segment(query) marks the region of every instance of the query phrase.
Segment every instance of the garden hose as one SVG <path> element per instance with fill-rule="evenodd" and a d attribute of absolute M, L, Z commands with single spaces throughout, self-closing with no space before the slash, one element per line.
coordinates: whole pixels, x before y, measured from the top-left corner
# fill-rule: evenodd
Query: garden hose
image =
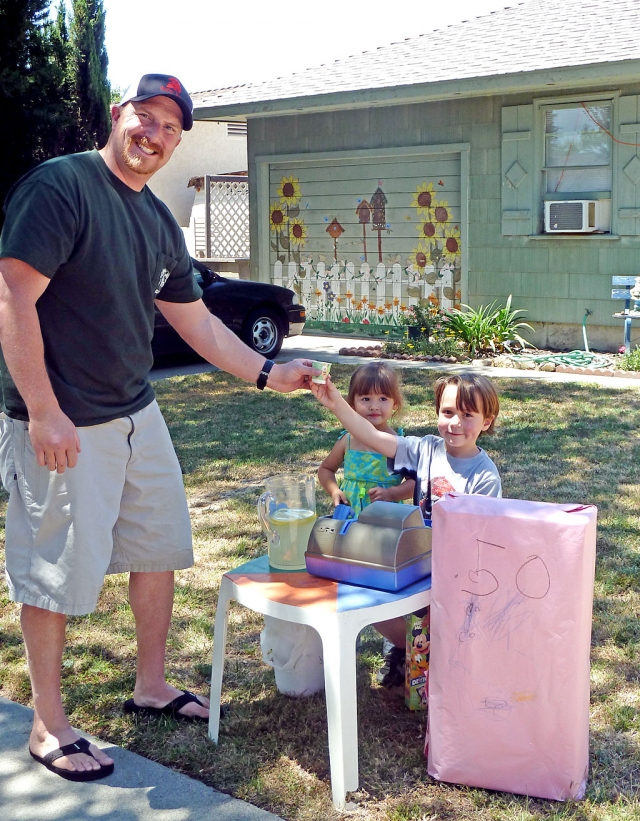
<path fill-rule="evenodd" d="M 547 354 L 526 354 L 510 355 L 514 360 L 531 362 L 535 364 L 542 364 L 546 362 L 550 362 L 556 365 L 563 365 L 574 367 L 596 369 L 608 369 L 614 367 L 614 361 L 607 356 L 590 352 L 589 349 L 586 328 L 586 319 L 592 312 L 587 308 L 584 315 L 582 325 L 585 351 L 575 350 L 567 353 Z"/>

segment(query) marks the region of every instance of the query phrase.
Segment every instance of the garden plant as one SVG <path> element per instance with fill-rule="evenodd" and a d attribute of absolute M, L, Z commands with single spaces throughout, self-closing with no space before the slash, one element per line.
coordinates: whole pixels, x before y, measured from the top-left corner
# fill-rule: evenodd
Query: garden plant
<path fill-rule="evenodd" d="M 324 694 L 296 701 L 279 694 L 272 669 L 263 663 L 259 645 L 262 618 L 237 604 L 231 607 L 223 692 L 224 714 L 218 747 L 208 741 L 206 726 L 178 723 L 170 719 L 134 719 L 123 714 L 122 702 L 131 696 L 135 675 L 135 632 L 127 600 L 127 576 L 108 576 L 95 614 L 70 619 L 62 672 L 65 704 L 73 725 L 268 810 L 289 821 L 334 821 L 347 817 L 365 821 L 538 821 L 638 821 L 640 817 L 640 526 L 638 515 L 640 488 L 640 398 L 636 390 L 616 390 L 593 385 L 502 378 L 497 381 L 502 404 L 497 435 L 481 442 L 502 472 L 504 496 L 550 502 L 588 503 L 598 505 L 598 541 L 591 660 L 590 775 L 584 801 L 562 803 L 435 782 L 427 775 L 423 749 L 426 713 L 407 711 L 401 690 L 386 690 L 376 684 L 375 673 L 381 661 L 381 639 L 369 627 L 358 651 L 359 791 L 348 796 L 358 807 L 345 817 L 331 803 Z M 313 474 L 337 438 L 338 424 L 306 391 L 288 395 L 258 391 L 223 372 L 170 378 L 154 384 L 183 469 L 193 523 L 196 565 L 177 574 L 174 621 L 168 649 L 168 669 L 173 684 L 206 694 L 209 680 L 213 622 L 221 574 L 267 550 L 255 511 L 267 476 L 292 471 Z M 17 605 L 9 601 L 4 584 L 0 590 L 0 696 L 29 705 L 31 697 Z M 408 409 L 402 421 L 406 434 L 434 433 L 433 384 L 438 373 L 411 368 L 402 370 Z M 344 392 L 354 366 L 334 364 L 331 377 Z M 329 500 L 319 491 L 318 513 L 329 512 Z M 4 514 L 6 495 L 1 494 L 0 514 Z"/>

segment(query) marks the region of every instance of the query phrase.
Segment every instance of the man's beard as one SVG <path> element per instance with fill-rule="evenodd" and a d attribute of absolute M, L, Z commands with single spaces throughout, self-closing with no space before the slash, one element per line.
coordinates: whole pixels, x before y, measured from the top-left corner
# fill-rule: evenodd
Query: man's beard
<path fill-rule="evenodd" d="M 149 169 L 143 168 L 143 158 L 136 154 L 130 154 L 129 149 L 134 143 L 133 138 L 129 138 L 128 143 L 124 146 L 122 154 L 123 159 L 128 168 L 135 173 L 146 176 L 150 176 L 155 172 L 156 168 Z M 143 137 L 138 142 L 142 147 L 156 151 L 155 156 L 161 160 L 164 156 L 161 148 L 149 142 L 147 138 Z"/>

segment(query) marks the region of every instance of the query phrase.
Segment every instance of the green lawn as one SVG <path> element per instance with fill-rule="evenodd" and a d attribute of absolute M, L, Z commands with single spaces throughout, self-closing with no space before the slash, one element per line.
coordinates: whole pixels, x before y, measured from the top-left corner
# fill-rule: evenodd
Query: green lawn
<path fill-rule="evenodd" d="M 549 818 L 619 821 L 640 820 L 640 474 L 640 394 L 634 390 L 612 390 L 595 386 L 513 379 L 496 381 L 503 401 L 497 435 L 482 442 L 501 471 L 505 496 L 553 502 L 595 503 L 599 510 L 597 563 L 592 645 L 590 777 L 585 801 L 563 804 L 436 783 L 428 777 L 422 752 L 425 715 L 406 711 L 401 692 L 383 690 L 374 683 L 382 643 L 371 629 L 365 632 L 358 658 L 360 790 L 349 797 L 360 806 L 353 817 L 374 821 L 421 821 L 425 819 L 504 819 L 508 821 Z M 261 617 L 235 604 L 231 611 L 223 700 L 230 710 L 223 720 L 219 747 L 208 743 L 205 727 L 162 721 L 134 721 L 122 713 L 121 704 L 132 692 L 135 665 L 134 626 L 127 603 L 126 576 L 111 576 L 105 585 L 97 612 L 89 617 L 71 619 L 63 669 L 66 705 L 74 725 L 158 761 L 293 821 L 316 821 L 341 817 L 331 805 L 324 695 L 294 701 L 277 693 L 272 669 L 263 664 L 259 647 Z M 197 562 L 194 568 L 178 573 L 174 624 L 169 647 L 169 671 L 174 684 L 206 693 L 210 671 L 211 635 L 220 578 L 224 571 L 266 551 L 254 509 L 265 477 L 290 470 L 313 473 L 338 436 L 339 424 L 305 392 L 287 396 L 257 390 L 221 373 L 167 379 L 155 386 L 183 467 L 192 516 Z M 16 606 L 8 601 L 4 587 L 0 593 L 0 695 L 29 705 L 30 692 Z M 406 433 L 420 435 L 435 431 L 432 386 L 436 373 L 408 369 L 402 372 L 408 407 L 403 423 Z M 333 365 L 332 377 L 345 389 L 352 367 Z M 327 511 L 327 498 L 319 491 L 319 512 Z"/>

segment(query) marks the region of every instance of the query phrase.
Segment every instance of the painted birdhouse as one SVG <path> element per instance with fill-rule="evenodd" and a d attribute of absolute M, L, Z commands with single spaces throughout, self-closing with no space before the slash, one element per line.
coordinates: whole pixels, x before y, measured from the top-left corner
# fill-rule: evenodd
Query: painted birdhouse
<path fill-rule="evenodd" d="M 327 228 L 326 230 L 334 240 L 340 237 L 345 230 L 340 224 L 336 218 L 334 218 Z"/>
<path fill-rule="evenodd" d="M 373 210 L 373 228 L 379 230 L 385 229 L 386 225 L 386 218 L 385 207 L 387 202 L 387 198 L 381 188 L 377 188 L 371 199 L 371 207 Z"/>
<path fill-rule="evenodd" d="M 366 224 L 370 223 L 371 219 L 371 206 L 367 200 L 362 200 L 359 204 L 356 209 L 356 214 L 358 215 L 360 224 Z"/>

